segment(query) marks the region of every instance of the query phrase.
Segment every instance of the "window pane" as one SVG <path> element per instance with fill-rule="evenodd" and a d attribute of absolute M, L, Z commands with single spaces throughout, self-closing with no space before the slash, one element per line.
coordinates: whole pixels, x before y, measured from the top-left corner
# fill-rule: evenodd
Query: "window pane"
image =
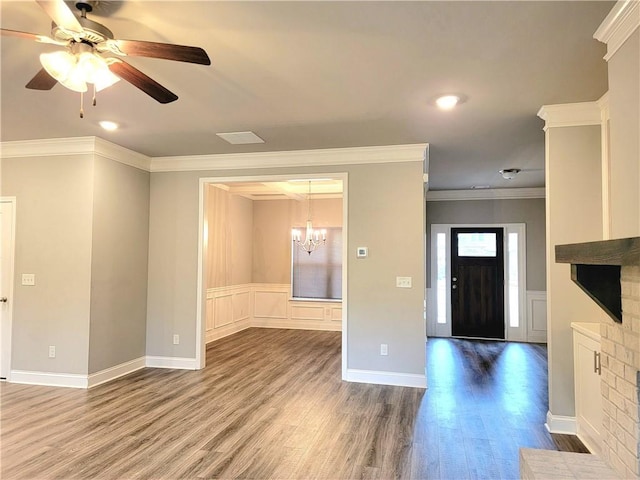
<path fill-rule="evenodd" d="M 443 233 L 437 233 L 437 242 L 436 246 L 437 250 L 437 298 L 436 302 L 437 314 L 437 324 L 446 324 L 446 235 Z"/>
<path fill-rule="evenodd" d="M 313 251 L 311 255 L 295 246 L 292 249 L 292 297 L 299 298 L 334 299 L 338 300 L 342 298 L 342 228 L 326 228 L 327 232 L 326 244 Z M 298 227 L 304 232 L 304 227 Z"/>
<path fill-rule="evenodd" d="M 496 257 L 497 251 L 497 242 L 496 233 L 457 233 L 458 247 L 458 256 L 467 257 Z"/>
<path fill-rule="evenodd" d="M 509 281 L 508 285 L 509 317 L 509 323 L 510 327 L 519 327 L 519 309 L 518 260 L 518 233 L 509 233 L 508 238 L 508 273 Z"/>

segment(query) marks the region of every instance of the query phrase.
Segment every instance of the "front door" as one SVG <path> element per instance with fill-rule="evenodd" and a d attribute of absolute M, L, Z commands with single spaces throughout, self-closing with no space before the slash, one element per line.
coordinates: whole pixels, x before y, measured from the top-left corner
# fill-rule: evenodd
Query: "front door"
<path fill-rule="evenodd" d="M 504 248 L 502 228 L 451 228 L 451 272 L 452 335 L 462 337 L 505 339 L 504 314 Z"/>

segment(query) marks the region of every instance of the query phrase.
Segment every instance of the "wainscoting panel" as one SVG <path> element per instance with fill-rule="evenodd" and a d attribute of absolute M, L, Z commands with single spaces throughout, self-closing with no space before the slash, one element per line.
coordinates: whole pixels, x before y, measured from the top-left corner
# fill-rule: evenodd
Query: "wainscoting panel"
<path fill-rule="evenodd" d="M 217 296 L 214 299 L 214 329 L 222 327 L 233 323 L 233 318 L 232 314 L 233 310 L 232 295 L 230 292 L 229 294 Z"/>
<path fill-rule="evenodd" d="M 547 316 L 546 295 L 546 291 L 527 291 L 527 341 L 535 343 L 547 343 Z"/>
<path fill-rule="evenodd" d="M 280 319 L 285 319 L 289 316 L 287 310 L 289 297 L 288 288 L 287 291 L 279 291 L 275 288 L 267 290 L 263 287 L 254 289 L 254 317 Z"/>
<path fill-rule="evenodd" d="M 309 320 L 322 321 L 324 318 L 324 307 L 321 305 L 313 305 L 305 304 L 298 302 L 294 302 L 291 306 L 291 320 Z"/>
<path fill-rule="evenodd" d="M 309 301 L 291 300 L 290 284 L 246 284 L 209 289 L 207 293 L 206 314 L 206 343 L 211 342 L 250 327 L 301 329 L 341 331 L 342 327 L 342 302 Z"/>

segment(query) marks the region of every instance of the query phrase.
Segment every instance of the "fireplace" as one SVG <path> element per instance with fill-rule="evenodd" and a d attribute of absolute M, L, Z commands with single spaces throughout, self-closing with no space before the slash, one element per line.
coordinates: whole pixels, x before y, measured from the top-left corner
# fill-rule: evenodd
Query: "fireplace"
<path fill-rule="evenodd" d="M 556 246 L 556 262 L 572 264 L 572 279 L 609 314 L 610 319 L 601 324 L 601 391 L 603 403 L 602 458 L 624 478 L 640 477 L 639 383 L 640 357 L 640 237 L 624 239 Z"/>

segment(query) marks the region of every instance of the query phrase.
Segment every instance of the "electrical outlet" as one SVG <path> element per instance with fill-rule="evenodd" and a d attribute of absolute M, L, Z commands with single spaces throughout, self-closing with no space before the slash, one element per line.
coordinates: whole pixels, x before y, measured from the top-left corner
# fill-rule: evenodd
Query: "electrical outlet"
<path fill-rule="evenodd" d="M 412 277 L 396 277 L 396 286 L 399 288 L 412 288 Z"/>
<path fill-rule="evenodd" d="M 56 356 L 56 347 L 54 346 L 49 346 L 49 352 L 48 354 L 49 358 L 55 358 Z"/>
<path fill-rule="evenodd" d="M 173 337 L 173 343 L 174 345 L 178 345 L 179 343 L 179 336 L 178 334 L 174 334 Z"/>
<path fill-rule="evenodd" d="M 35 286 L 35 274 L 22 274 L 21 283 L 24 286 Z"/>
<path fill-rule="evenodd" d="M 380 347 L 380 355 L 385 356 L 389 355 L 388 354 L 388 344 L 381 344 Z"/>

